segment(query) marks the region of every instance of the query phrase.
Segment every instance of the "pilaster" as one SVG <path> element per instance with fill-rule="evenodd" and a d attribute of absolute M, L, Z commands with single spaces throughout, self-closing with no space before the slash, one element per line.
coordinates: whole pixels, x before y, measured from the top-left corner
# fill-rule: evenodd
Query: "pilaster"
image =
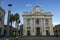
<path fill-rule="evenodd" d="M 49 24 L 50 30 L 49 28 L 50 34 L 50 35 L 54 35 L 53 26 L 52 22 L 52 18 L 50 19 L 49 20 Z"/>
<path fill-rule="evenodd" d="M 37 19 L 34 19 L 34 35 L 36 35 L 36 27 L 35 20 Z"/>
<path fill-rule="evenodd" d="M 23 21 L 23 33 L 25 37 L 27 34 L 27 25 L 26 20 L 28 19 L 24 18 Z"/>
<path fill-rule="evenodd" d="M 43 30 L 42 35 L 46 36 L 44 35 L 46 35 L 46 30 L 45 23 L 45 19 L 42 19 L 43 25 Z"/>
<path fill-rule="evenodd" d="M 32 17 L 31 22 L 31 35 L 34 36 L 35 36 L 35 33 L 34 28 L 35 30 L 34 25 L 34 19 Z"/>

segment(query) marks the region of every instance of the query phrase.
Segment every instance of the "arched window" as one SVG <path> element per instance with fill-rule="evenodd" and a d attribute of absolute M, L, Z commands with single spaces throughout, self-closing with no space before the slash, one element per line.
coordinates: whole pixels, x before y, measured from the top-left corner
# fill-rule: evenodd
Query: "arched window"
<path fill-rule="evenodd" d="M 27 25 L 29 28 L 30 24 L 30 19 L 27 19 Z"/>
<path fill-rule="evenodd" d="M 30 23 L 30 19 L 27 19 L 27 23 L 29 24 Z"/>
<path fill-rule="evenodd" d="M 39 19 L 36 19 L 36 24 L 39 24 Z"/>
<path fill-rule="evenodd" d="M 48 21 L 49 23 L 48 19 L 45 19 L 45 24 L 48 25 Z"/>

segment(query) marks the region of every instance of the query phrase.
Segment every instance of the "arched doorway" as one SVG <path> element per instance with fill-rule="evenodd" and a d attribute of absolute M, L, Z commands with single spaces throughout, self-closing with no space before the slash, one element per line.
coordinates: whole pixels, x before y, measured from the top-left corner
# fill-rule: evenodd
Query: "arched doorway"
<path fill-rule="evenodd" d="M 39 36 L 40 36 L 40 27 L 37 27 L 36 30 L 36 35 Z"/>

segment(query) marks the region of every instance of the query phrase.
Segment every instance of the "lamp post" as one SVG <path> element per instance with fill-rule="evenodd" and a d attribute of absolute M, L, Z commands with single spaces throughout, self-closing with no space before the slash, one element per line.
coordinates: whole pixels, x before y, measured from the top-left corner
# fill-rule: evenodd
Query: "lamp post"
<path fill-rule="evenodd" d="M 9 26 L 10 20 L 10 16 L 11 12 L 10 8 L 12 5 L 13 4 L 8 4 L 8 8 L 9 6 L 8 11 L 8 16 L 7 23 L 7 27 L 6 32 L 7 30 L 6 35 L 6 37 L 9 37 L 10 35 L 10 26 L 9 28 L 10 24 Z"/>

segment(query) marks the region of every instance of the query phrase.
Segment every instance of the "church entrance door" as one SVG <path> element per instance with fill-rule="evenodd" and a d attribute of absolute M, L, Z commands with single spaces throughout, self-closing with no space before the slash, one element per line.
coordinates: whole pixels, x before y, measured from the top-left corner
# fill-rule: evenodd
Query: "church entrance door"
<path fill-rule="evenodd" d="M 27 30 L 27 36 L 30 36 L 30 30 Z"/>
<path fill-rule="evenodd" d="M 40 28 L 38 26 L 36 29 L 36 35 L 39 36 L 40 36 Z"/>
<path fill-rule="evenodd" d="M 50 35 L 48 30 L 46 30 L 46 35 L 49 36 Z"/>

